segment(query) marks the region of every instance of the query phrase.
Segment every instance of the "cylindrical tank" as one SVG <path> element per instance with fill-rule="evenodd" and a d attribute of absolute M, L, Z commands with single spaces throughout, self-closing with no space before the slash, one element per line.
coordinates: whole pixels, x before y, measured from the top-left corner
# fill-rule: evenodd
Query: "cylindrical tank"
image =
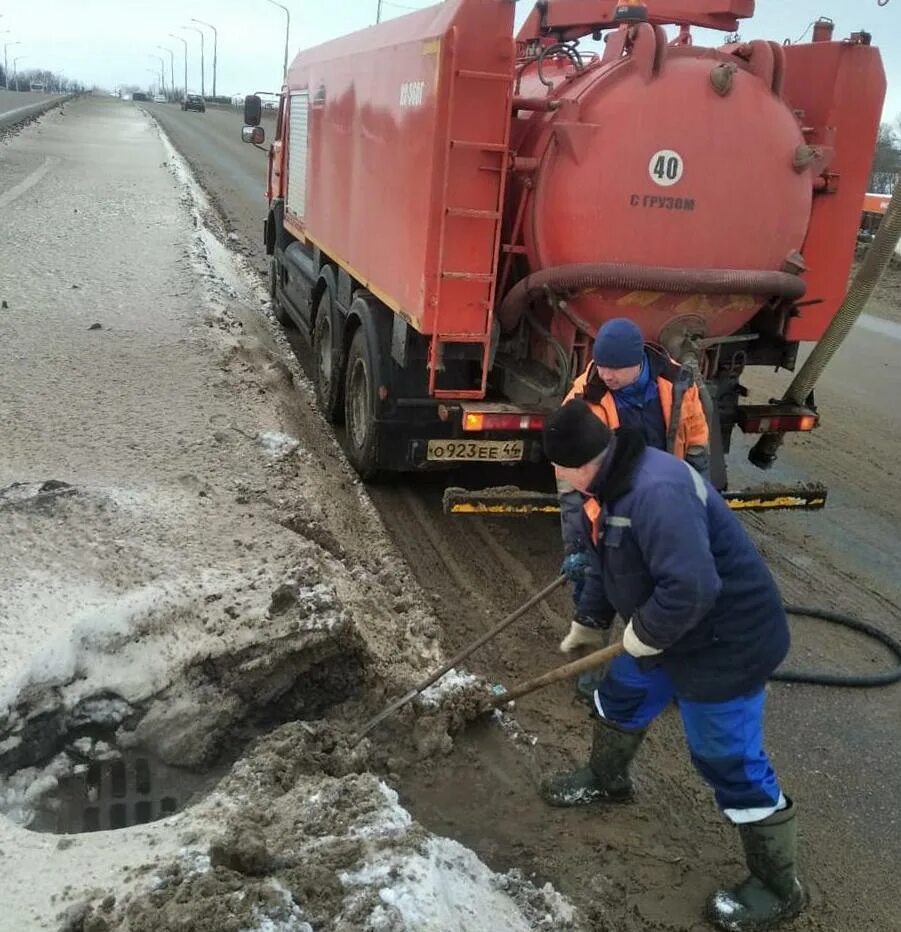
<path fill-rule="evenodd" d="M 714 49 L 664 44 L 661 30 L 644 25 L 643 47 L 627 48 L 576 69 L 571 55 L 549 55 L 542 61 L 522 64 L 517 95 L 534 101 L 550 96 L 557 110 L 521 112 L 514 124 L 513 142 L 518 158 L 538 160 L 539 166 L 508 190 L 506 224 L 513 230 L 519 213 L 519 235 L 529 273 L 577 264 L 602 263 L 667 270 L 744 270 L 755 273 L 785 271 L 786 260 L 802 247 L 810 217 L 813 187 L 799 121 L 780 94 L 782 51 L 768 42 Z M 702 320 L 708 337 L 735 333 L 769 300 L 765 293 L 708 293 L 681 288 L 675 293 L 662 290 L 593 289 L 569 301 L 574 315 L 595 328 L 612 316 L 632 316 L 652 341 L 679 316 Z M 610 34 L 609 43 L 622 42 L 621 31 Z"/>

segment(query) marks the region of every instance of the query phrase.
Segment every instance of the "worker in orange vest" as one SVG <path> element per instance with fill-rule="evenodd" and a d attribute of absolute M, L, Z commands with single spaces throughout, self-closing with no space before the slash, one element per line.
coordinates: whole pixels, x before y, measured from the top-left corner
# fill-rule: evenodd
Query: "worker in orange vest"
<path fill-rule="evenodd" d="M 593 350 L 593 359 L 583 374 L 578 377 L 565 401 L 580 397 L 610 430 L 626 426 L 641 433 L 647 446 L 669 452 L 688 463 L 705 478 L 709 478 L 709 430 L 698 388 L 691 374 L 658 348 L 644 343 L 641 332 L 634 322 L 624 317 L 607 321 L 598 331 Z M 574 601 L 577 607 L 589 561 L 583 526 L 583 496 L 558 477 L 564 557 L 561 569 L 574 585 Z M 576 610 L 569 632 L 560 645 L 561 651 L 568 653 L 582 646 L 596 648 L 607 644 L 610 634 L 610 622 L 586 617 Z M 594 690 L 596 674 L 585 674 L 580 678 L 577 689 L 580 695 L 590 696 Z"/>

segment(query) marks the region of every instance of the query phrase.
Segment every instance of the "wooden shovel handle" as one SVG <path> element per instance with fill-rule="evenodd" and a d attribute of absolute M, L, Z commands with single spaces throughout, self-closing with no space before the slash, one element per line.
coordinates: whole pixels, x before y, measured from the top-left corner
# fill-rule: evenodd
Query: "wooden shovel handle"
<path fill-rule="evenodd" d="M 409 702 L 472 654 L 479 648 L 496 637 L 529 611 L 533 607 L 565 583 L 567 579 L 566 574 L 561 574 L 517 609 L 508 615 L 492 629 L 467 646 L 437 670 L 416 685 L 406 694 L 392 703 L 364 725 L 360 731 L 351 741 L 352 748 L 380 723 Z"/>
<path fill-rule="evenodd" d="M 501 706 L 523 696 L 545 687 L 551 684 L 597 668 L 607 661 L 612 659 L 622 653 L 624 649 L 621 641 L 592 653 L 580 659 L 553 669 L 542 675 L 519 685 L 500 695 L 491 698 L 490 705 L 496 707 Z"/>

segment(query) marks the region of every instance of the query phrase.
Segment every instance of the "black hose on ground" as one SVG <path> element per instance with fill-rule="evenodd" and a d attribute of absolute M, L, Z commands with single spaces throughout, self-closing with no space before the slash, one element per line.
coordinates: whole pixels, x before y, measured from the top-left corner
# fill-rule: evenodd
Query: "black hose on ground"
<path fill-rule="evenodd" d="M 901 681 L 901 643 L 890 635 L 874 626 L 843 614 L 826 610 L 786 604 L 785 608 L 788 614 L 814 618 L 830 622 L 861 633 L 870 638 L 878 641 L 894 654 L 899 664 L 893 669 L 880 674 L 860 675 L 831 674 L 814 671 L 778 670 L 769 678 L 774 681 L 852 688 L 871 688 L 889 685 Z"/>

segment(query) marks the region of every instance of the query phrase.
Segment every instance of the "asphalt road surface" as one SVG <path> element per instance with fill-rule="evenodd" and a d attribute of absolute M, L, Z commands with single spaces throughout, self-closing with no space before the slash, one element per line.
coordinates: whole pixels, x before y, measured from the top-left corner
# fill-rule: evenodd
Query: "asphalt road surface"
<path fill-rule="evenodd" d="M 59 99 L 59 95 L 51 95 L 0 90 L 0 128 L 18 119 L 29 115 L 36 110 L 40 110 L 49 102 Z"/>
<path fill-rule="evenodd" d="M 900 415 L 897 362 L 901 341 L 897 307 L 885 302 L 856 327 L 817 388 L 824 426 L 810 437 L 789 439 L 770 481 L 824 481 L 831 490 L 825 513 L 750 516 L 747 523 L 783 587 L 787 601 L 852 613 L 901 636 L 901 477 L 898 464 Z M 816 909 L 795 928 L 841 930 L 901 928 L 901 906 L 892 866 L 901 863 L 901 686 L 871 691 L 775 686 L 768 706 L 770 746 L 784 783 L 799 803 L 803 860 Z M 484 804 L 458 789 L 473 777 L 463 749 L 454 753 L 443 775 L 407 788 L 422 820 L 471 844 L 491 862 L 513 849 L 559 883 L 567 875 L 577 892 L 597 883 L 599 865 L 628 892 L 630 875 L 618 852 L 666 839 L 694 850 L 691 859 L 715 868 L 735 839 L 706 827 L 699 835 L 659 834 L 677 813 L 690 777 L 675 721 L 666 718 L 650 741 L 653 753 L 643 760 L 645 814 L 605 816 L 602 823 L 550 815 L 527 803 L 530 783 L 498 765 L 497 774 L 517 805 L 495 791 Z M 560 557 L 555 521 L 533 519 L 528 522 L 445 518 L 440 511 L 442 479 L 403 479 L 371 490 L 376 506 L 424 587 L 433 594 L 448 653 L 471 639 L 555 575 Z M 219 209 L 240 247 L 265 270 L 260 239 L 264 214 L 265 154 L 241 142 L 239 112 L 184 113 L 172 106 L 149 105 L 152 112 L 189 163 Z M 568 623 L 569 605 L 563 596 L 541 610 L 539 621 L 520 627 L 473 658 L 472 667 L 493 681 L 525 679 L 557 663 L 556 644 Z M 791 666 L 872 673 L 892 663 L 884 651 L 820 622 L 796 621 Z M 588 734 L 584 715 L 568 706 L 569 692 L 561 686 L 524 702 L 517 715 L 555 761 L 578 759 Z M 744 460 L 747 447 L 739 438 L 731 462 L 733 487 L 762 481 Z M 747 379 L 754 400 L 765 401 L 781 388 L 762 371 Z M 651 915 L 642 904 L 642 928 L 683 928 L 674 914 Z M 658 865 L 660 899 L 675 883 L 671 869 Z M 496 829 L 506 809 L 513 826 Z M 684 870 L 677 883 L 690 887 Z M 624 917 L 620 929 L 634 928 Z"/>

